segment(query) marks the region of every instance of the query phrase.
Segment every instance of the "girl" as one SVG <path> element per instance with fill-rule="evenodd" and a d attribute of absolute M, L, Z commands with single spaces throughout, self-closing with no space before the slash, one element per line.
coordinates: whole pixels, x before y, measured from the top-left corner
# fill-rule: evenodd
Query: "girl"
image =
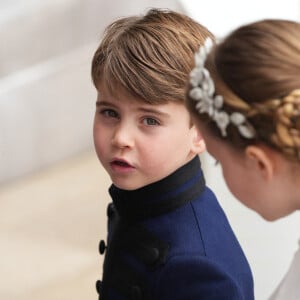
<path fill-rule="evenodd" d="M 219 44 L 214 46 L 208 40 L 195 56 L 196 60 L 195 67 L 190 74 L 187 96 L 187 105 L 203 135 L 209 153 L 221 164 L 224 178 L 229 188 L 236 198 L 267 220 L 276 220 L 300 209 L 300 23 L 284 20 L 264 20 L 243 26 L 235 30 Z M 300 287 L 298 283 L 300 276 L 300 250 L 298 250 L 288 273 L 270 299 L 300 299 Z"/>

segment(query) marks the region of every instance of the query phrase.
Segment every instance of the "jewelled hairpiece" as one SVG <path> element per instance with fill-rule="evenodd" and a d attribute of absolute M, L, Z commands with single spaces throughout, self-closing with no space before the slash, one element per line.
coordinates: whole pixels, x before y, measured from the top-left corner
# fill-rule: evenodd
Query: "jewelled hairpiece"
<path fill-rule="evenodd" d="M 190 73 L 189 81 L 192 87 L 189 92 L 190 97 L 197 102 L 196 109 L 199 113 L 207 113 L 215 122 L 221 131 L 222 136 L 227 136 L 227 126 L 231 123 L 236 126 L 240 134 L 245 138 L 253 138 L 255 135 L 255 130 L 249 123 L 244 115 L 239 112 L 234 112 L 230 114 L 223 110 L 223 97 L 220 95 L 215 95 L 215 86 L 208 70 L 204 66 L 207 57 L 213 45 L 212 39 L 207 38 L 203 46 L 202 45 L 195 54 L 195 68 Z"/>

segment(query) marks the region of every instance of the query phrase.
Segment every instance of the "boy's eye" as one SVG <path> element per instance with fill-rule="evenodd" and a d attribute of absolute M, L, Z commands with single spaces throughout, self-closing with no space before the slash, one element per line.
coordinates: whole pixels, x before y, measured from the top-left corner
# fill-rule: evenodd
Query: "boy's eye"
<path fill-rule="evenodd" d="M 118 116 L 117 112 L 111 109 L 104 109 L 99 112 L 106 117 L 113 118 L 117 118 Z"/>
<path fill-rule="evenodd" d="M 143 122 L 144 124 L 148 126 L 152 126 L 159 125 L 159 122 L 153 118 L 148 117 L 144 119 Z"/>

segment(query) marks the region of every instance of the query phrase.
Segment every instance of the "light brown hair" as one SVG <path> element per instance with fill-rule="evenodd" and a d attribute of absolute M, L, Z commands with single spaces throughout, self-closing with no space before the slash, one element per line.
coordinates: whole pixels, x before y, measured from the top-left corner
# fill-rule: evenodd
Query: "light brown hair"
<path fill-rule="evenodd" d="M 270 19 L 256 22 L 240 27 L 227 36 L 220 44 L 216 45 L 210 53 L 205 66 L 210 72 L 215 84 L 217 94 L 223 95 L 224 101 L 223 109 L 228 113 L 235 111 L 242 112 L 253 127 L 256 133 L 253 139 L 243 138 L 238 132 L 236 127 L 232 124 L 228 126 L 226 140 L 237 147 L 243 147 L 252 143 L 263 143 L 283 153 L 287 158 L 300 161 L 300 24 L 292 21 Z M 220 132 L 214 122 L 205 114 L 199 114 L 195 108 L 195 101 L 187 97 L 188 107 L 198 119 L 209 123 L 212 132 L 221 137 Z"/>
<path fill-rule="evenodd" d="M 203 26 L 187 16 L 170 10 L 150 9 L 145 16 L 135 16 L 127 17 L 117 20 L 107 27 L 102 40 L 92 60 L 92 68 L 91 72 L 94 85 L 98 88 L 100 81 L 113 94 L 117 88 L 124 88 L 129 94 L 146 102 L 155 104 L 171 101 L 184 101 L 185 95 L 185 84 L 189 73 L 193 65 L 193 56 L 195 52 L 208 36 L 213 37 L 213 35 Z"/>

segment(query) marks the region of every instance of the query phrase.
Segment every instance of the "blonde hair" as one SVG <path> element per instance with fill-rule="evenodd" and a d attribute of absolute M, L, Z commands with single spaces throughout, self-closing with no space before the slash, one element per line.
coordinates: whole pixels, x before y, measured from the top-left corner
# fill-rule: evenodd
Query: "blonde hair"
<path fill-rule="evenodd" d="M 216 93 L 222 95 L 224 99 L 224 110 L 228 112 L 235 111 L 241 112 L 255 129 L 255 135 L 253 139 L 245 139 L 238 132 L 235 126 L 229 125 L 226 140 L 237 147 L 243 147 L 252 143 L 263 143 L 279 151 L 289 159 L 300 161 L 300 24 L 292 21 L 270 19 L 256 22 L 243 26 L 234 31 L 219 44 L 215 46 L 209 55 L 206 65 L 215 83 Z M 196 112 L 195 107 L 195 101 L 187 97 L 188 107 L 199 120 L 208 122 L 212 132 L 221 137 L 219 130 L 207 115 Z"/>
<path fill-rule="evenodd" d="M 95 87 L 98 88 L 100 83 L 105 85 L 112 94 L 120 87 L 124 89 L 131 95 L 144 101 L 150 103 L 164 103 L 168 101 L 184 101 L 186 79 L 193 65 L 192 60 L 194 53 L 207 37 L 213 37 L 213 35 L 203 26 L 192 19 L 182 14 L 168 10 L 154 9 L 150 9 L 146 15 L 127 17 L 117 20 L 107 27 L 102 40 L 94 55 L 92 62 L 92 77 Z"/>

